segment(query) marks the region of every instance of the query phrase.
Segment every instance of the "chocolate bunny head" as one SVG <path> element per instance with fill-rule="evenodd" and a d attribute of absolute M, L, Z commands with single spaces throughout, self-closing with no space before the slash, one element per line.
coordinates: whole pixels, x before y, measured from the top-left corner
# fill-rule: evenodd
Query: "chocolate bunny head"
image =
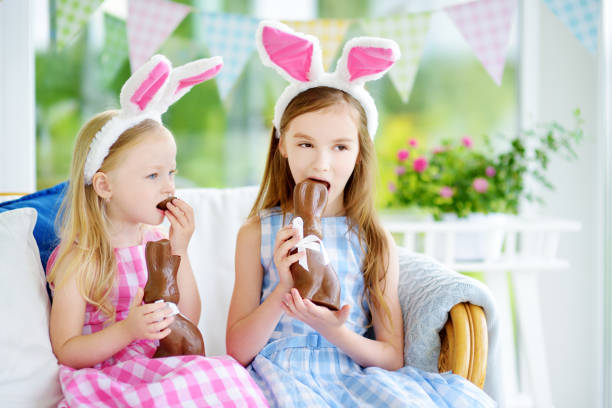
<path fill-rule="evenodd" d="M 179 255 L 172 255 L 170 242 L 167 238 L 157 241 L 148 241 L 145 248 L 146 261 L 148 273 L 148 279 L 144 289 L 144 299 L 145 303 L 151 303 L 161 299 L 167 302 L 178 304 L 180 296 L 177 281 L 177 274 L 181 259 Z"/>
<path fill-rule="evenodd" d="M 304 236 L 314 234 L 321 238 L 322 234 L 320 230 L 320 219 L 323 211 L 327 203 L 328 192 L 326 183 L 311 179 L 307 179 L 295 185 L 293 195 L 294 213 L 304 219 L 304 227 L 305 225 Z"/>

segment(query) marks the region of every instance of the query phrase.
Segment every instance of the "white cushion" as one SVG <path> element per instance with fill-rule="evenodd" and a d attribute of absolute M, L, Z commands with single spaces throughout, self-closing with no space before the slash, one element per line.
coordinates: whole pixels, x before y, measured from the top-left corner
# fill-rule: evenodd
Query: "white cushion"
<path fill-rule="evenodd" d="M 49 337 L 49 320 L 50 306 L 46 289 L 44 275 L 37 246 L 33 236 L 33 230 L 37 215 L 36 211 L 30 207 L 0 213 L 0 309 L 3 315 L 0 333 L 0 405 L 14 407 L 39 407 L 56 406 L 61 397 L 61 391 L 58 379 L 59 366 L 52 350 Z"/>
<path fill-rule="evenodd" d="M 217 189 L 207 188 L 181 189 L 177 190 L 177 196 L 191 205 L 194 210 L 196 227 L 188 249 L 190 260 L 198 286 L 202 302 L 202 311 L 199 326 L 204 338 L 207 356 L 222 355 L 226 353 L 225 340 L 227 317 L 235 278 L 234 259 L 236 239 L 239 228 L 246 219 L 255 200 L 258 190 L 257 186 Z"/>

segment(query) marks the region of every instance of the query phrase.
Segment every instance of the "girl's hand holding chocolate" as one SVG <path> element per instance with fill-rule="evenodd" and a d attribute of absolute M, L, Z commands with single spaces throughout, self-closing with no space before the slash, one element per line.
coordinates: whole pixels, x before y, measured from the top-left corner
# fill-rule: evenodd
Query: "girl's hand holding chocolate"
<path fill-rule="evenodd" d="M 184 201 L 175 197 L 172 201 L 167 203 L 167 209 L 165 213 L 170 223 L 169 239 L 171 240 L 172 252 L 175 255 L 186 255 L 189 242 L 194 231 L 195 227 L 194 212 L 192 207 Z"/>

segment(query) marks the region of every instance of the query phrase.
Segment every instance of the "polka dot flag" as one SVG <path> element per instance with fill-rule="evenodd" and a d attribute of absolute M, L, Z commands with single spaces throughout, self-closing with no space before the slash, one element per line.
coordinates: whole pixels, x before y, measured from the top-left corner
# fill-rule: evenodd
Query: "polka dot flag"
<path fill-rule="evenodd" d="M 365 19 L 361 21 L 362 26 L 367 33 L 372 36 L 383 37 L 394 39 L 399 45 L 401 52 L 401 57 L 389 71 L 389 75 L 403 102 L 407 102 L 417 73 L 425 39 L 429 30 L 431 15 L 430 11 L 429 12 L 418 13 L 375 19 Z"/>
<path fill-rule="evenodd" d="M 91 15 L 104 0 L 57 0 L 56 7 L 56 43 L 59 50 L 73 41 Z"/>
<path fill-rule="evenodd" d="M 595 55 L 597 51 L 598 33 L 598 27 L 600 18 L 601 6 L 601 0 L 544 0 L 544 2 L 549 8 L 571 31 L 574 35 L 588 50 L 591 54 Z"/>

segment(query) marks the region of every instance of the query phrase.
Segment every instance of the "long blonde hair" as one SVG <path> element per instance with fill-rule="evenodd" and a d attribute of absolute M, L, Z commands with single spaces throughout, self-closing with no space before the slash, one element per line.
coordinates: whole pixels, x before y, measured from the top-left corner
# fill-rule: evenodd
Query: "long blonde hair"
<path fill-rule="evenodd" d="M 111 119 L 117 115 L 120 111 L 110 110 L 95 115 L 79 131 L 74 149 L 68 189 L 57 216 L 60 244 L 56 259 L 46 279 L 57 287 L 65 283 L 67 279 L 77 273 L 77 283 L 79 291 L 86 301 L 100 310 L 110 318 L 114 317 L 115 310 L 109 299 L 116 277 L 116 265 L 114 253 L 110 238 L 109 227 L 104 201 L 95 191 L 92 185 L 84 185 L 84 166 L 91 142 L 98 131 Z M 125 131 L 111 147 L 99 170 L 104 173 L 117 167 L 125 152 L 140 142 L 144 132 L 163 126 L 154 120 L 148 119 Z M 66 271 L 58 283 L 59 270 Z"/>
<path fill-rule="evenodd" d="M 375 175 L 377 164 L 374 145 L 368 133 L 366 115 L 360 103 L 350 95 L 338 89 L 327 87 L 317 87 L 306 90 L 295 97 L 288 105 L 283 114 L 280 124 L 280 135 L 284 134 L 293 119 L 303 114 L 320 110 L 344 103 L 354 108 L 359 117 L 358 123 L 359 153 L 353 172 L 346 184 L 343 198 L 345 211 L 350 228 L 357 227 L 361 244 L 365 251 L 363 259 L 363 269 L 365 293 L 370 308 L 382 306 L 383 312 L 390 323 L 391 317 L 390 309 L 384 300 L 384 289 L 386 274 L 389 263 L 388 255 L 389 251 L 386 235 L 376 213 L 374 204 L 375 184 Z M 278 148 L 280 139 L 276 137 L 276 129 L 272 128 L 271 140 L 263 177 L 258 195 L 249 217 L 255 217 L 263 209 L 279 206 L 284 214 L 292 209 L 294 182 L 287 159 L 283 157 Z"/>

